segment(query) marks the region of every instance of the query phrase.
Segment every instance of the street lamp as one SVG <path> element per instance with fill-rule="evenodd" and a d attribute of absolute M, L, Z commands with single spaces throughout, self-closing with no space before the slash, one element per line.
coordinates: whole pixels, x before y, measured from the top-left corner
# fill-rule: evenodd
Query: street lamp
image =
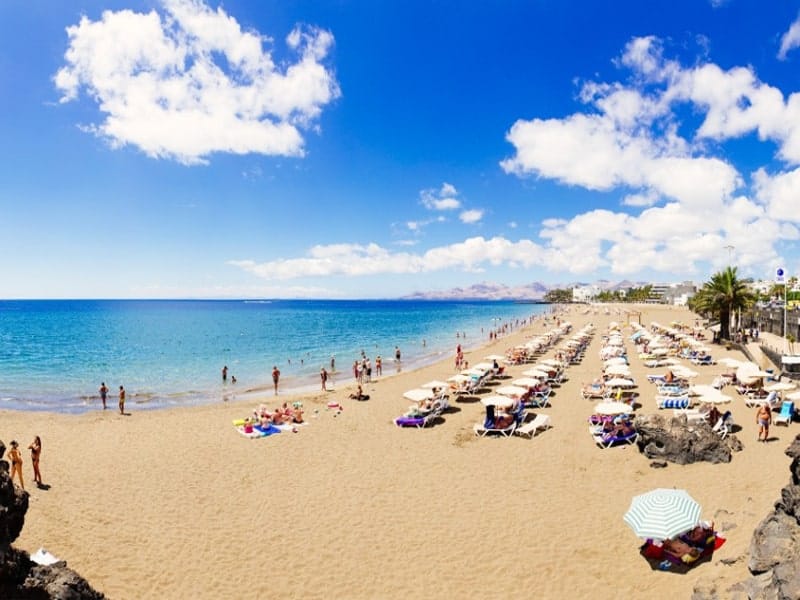
<path fill-rule="evenodd" d="M 732 253 L 735 248 L 735 246 L 731 245 L 727 245 L 723 247 L 728 250 L 729 257 L 729 261 L 728 265 L 731 266 L 732 260 Z"/>

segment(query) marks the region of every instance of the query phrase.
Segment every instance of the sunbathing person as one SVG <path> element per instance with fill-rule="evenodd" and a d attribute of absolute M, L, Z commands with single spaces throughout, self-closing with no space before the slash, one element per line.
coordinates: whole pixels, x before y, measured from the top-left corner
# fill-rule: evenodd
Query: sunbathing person
<path fill-rule="evenodd" d="M 348 398 L 360 401 L 369 399 L 368 395 L 363 394 L 363 390 L 361 385 L 359 384 L 355 393 L 350 394 Z"/>
<path fill-rule="evenodd" d="M 714 540 L 715 536 L 713 526 L 707 527 L 700 524 L 683 536 L 686 541 L 693 546 L 698 547 L 704 547 Z"/>
<path fill-rule="evenodd" d="M 632 423 L 628 420 L 619 420 L 614 423 L 612 433 L 614 437 L 625 437 L 634 433 L 635 433 L 635 429 L 633 428 Z"/>
<path fill-rule="evenodd" d="M 700 550 L 691 546 L 687 543 L 679 539 L 674 539 L 672 540 L 665 540 L 662 547 L 663 551 L 679 559 L 685 563 L 690 563 L 697 559 L 701 554 Z"/>
<path fill-rule="evenodd" d="M 494 429 L 506 429 L 511 426 L 514 422 L 514 416 L 510 414 L 504 413 L 500 413 L 496 415 L 494 422 Z"/>

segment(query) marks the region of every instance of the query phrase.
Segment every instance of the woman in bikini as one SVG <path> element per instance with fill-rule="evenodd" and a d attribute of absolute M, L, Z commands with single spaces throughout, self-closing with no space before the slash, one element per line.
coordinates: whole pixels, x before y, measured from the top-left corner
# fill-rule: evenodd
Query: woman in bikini
<path fill-rule="evenodd" d="M 11 480 L 13 481 L 16 473 L 18 475 L 20 486 L 24 491 L 24 485 L 22 469 L 22 457 L 18 447 L 18 443 L 13 439 L 10 443 L 11 448 L 9 451 L 9 457 L 11 460 Z"/>
<path fill-rule="evenodd" d="M 34 480 L 40 487 L 42 484 L 42 480 L 39 468 L 39 464 L 42 446 L 40 437 L 36 436 L 33 442 L 28 447 L 31 451 L 31 457 L 34 474 Z"/>

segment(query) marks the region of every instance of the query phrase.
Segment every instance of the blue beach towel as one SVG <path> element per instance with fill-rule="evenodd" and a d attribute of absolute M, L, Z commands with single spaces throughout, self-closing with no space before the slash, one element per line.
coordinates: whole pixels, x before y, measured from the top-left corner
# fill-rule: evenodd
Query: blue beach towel
<path fill-rule="evenodd" d="M 261 432 L 262 436 L 268 436 L 274 434 L 280 433 L 281 429 L 271 424 L 266 427 L 259 424 L 254 426 L 254 430 Z"/>

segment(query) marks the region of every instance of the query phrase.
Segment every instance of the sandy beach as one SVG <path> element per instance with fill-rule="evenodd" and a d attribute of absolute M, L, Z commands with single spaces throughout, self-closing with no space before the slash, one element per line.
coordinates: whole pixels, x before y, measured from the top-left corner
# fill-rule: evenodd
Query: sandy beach
<path fill-rule="evenodd" d="M 614 306 L 611 313 L 580 314 L 584 307 L 573 307 L 565 317 L 578 328 L 591 320 L 598 329 L 582 363 L 568 369 L 568 380 L 554 391 L 551 407 L 540 411 L 552 416 L 553 428 L 533 438 L 488 439 L 475 437 L 471 427 L 484 416 L 479 400 L 455 402 L 443 422 L 423 430 L 397 428 L 391 421 L 409 407 L 401 393 L 431 379 L 453 375 L 452 359 L 416 371 L 387 376 L 365 386 L 369 402 L 347 400 L 353 377 L 340 374 L 333 392 L 280 397 L 280 401 L 302 399 L 309 423 L 298 430 L 251 441 L 233 429 L 231 420 L 246 416 L 262 401 L 274 408 L 273 395 L 189 408 L 138 412 L 132 403 L 129 417 L 110 410 L 79 416 L 25 412 L 1 412 L 0 439 L 28 445 L 36 434 L 43 438 L 41 471 L 48 490 L 34 488 L 29 455 L 25 454 L 24 474 L 32 497 L 23 532 L 15 545 L 32 553 L 42 546 L 61 558 L 110 598 L 474 598 L 590 598 L 610 593 L 634 598 L 689 597 L 697 581 L 715 582 L 719 593 L 747 577 L 746 554 L 754 527 L 767 515 L 789 477 L 785 448 L 794 437 L 797 425 L 772 427 L 770 443 L 757 445 L 754 412 L 737 396 L 730 405 L 745 449 L 728 464 L 700 464 L 653 469 L 634 446 L 599 450 L 586 430 L 593 403 L 580 398 L 580 386 L 600 374 L 600 335 L 611 321 L 627 322 L 626 307 Z M 633 496 L 656 487 L 684 487 L 703 505 L 703 518 L 713 520 L 728 541 L 707 561 L 684 574 L 654 570 L 639 554 L 639 541 L 621 519 Z M 471 365 L 553 326 L 540 322 L 466 354 Z M 695 320 L 686 308 L 642 306 L 641 323 Z M 642 398 L 639 413 L 655 412 L 654 389 L 646 381 L 647 370 L 634 354 L 629 359 Z M 697 383 L 709 383 L 724 366 L 698 367 Z M 714 345 L 714 358 L 742 355 Z M 342 402 L 343 412 L 325 409 L 331 399 Z M 530 367 L 523 365 L 508 369 L 513 376 Z"/>

